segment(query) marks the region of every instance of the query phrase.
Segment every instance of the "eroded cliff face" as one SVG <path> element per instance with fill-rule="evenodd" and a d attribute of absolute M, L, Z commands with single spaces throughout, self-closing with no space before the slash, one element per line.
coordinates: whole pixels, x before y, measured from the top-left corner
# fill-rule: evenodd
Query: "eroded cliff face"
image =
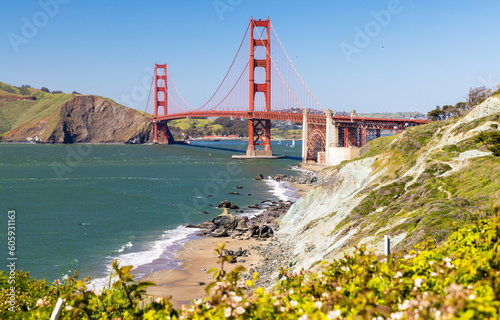
<path fill-rule="evenodd" d="M 6 133 L 1 140 L 5 142 L 18 142 L 35 141 L 53 143 L 144 143 L 152 140 L 152 125 L 150 121 L 136 110 L 122 106 L 106 98 L 88 95 L 77 96 L 65 103 L 53 113 L 39 120 L 24 124 Z"/>
<path fill-rule="evenodd" d="M 317 173 L 322 183 L 296 202 L 282 218 L 280 223 L 279 238 L 294 247 L 292 260 L 293 271 L 314 268 L 320 261 L 333 259 L 355 250 L 355 246 L 365 245 L 377 254 L 383 253 L 383 235 L 390 235 L 393 251 L 412 250 L 415 244 L 430 236 L 438 242 L 443 242 L 455 228 L 485 214 L 492 203 L 500 201 L 500 183 L 495 172 L 500 172 L 500 157 L 496 157 L 473 138 L 481 131 L 496 131 L 500 125 L 500 97 L 491 97 L 462 118 L 412 128 L 397 136 L 382 138 L 369 144 L 360 159 L 325 169 Z"/>

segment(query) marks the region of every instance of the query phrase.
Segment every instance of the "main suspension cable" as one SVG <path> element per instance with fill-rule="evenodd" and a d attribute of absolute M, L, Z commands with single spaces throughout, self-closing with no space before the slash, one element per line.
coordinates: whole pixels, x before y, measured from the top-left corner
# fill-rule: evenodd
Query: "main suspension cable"
<path fill-rule="evenodd" d="M 293 69 L 296 73 L 302 83 L 310 95 L 314 100 L 319 107 L 320 107 L 323 112 L 325 112 L 325 111 L 321 106 L 317 100 L 311 92 L 305 83 L 302 79 L 300 75 L 293 64 L 282 44 L 271 22 L 270 24 L 272 29 L 281 47 L 287 58 Z"/>
<path fill-rule="evenodd" d="M 220 84 L 216 90 L 210 98 L 209 98 L 207 102 L 197 109 L 195 110 L 199 110 L 201 109 L 209 103 L 214 97 L 220 89 L 222 86 L 233 66 L 236 59 L 237 58 L 243 44 L 249 29 L 250 25 L 250 23 L 247 27 L 245 34 L 240 44 L 236 54 L 229 68 Z"/>
<path fill-rule="evenodd" d="M 267 54 L 270 58 L 273 65 L 280 76 L 281 79 L 287 88 L 289 92 L 292 96 L 299 107 L 303 110 L 302 106 L 300 104 L 295 96 L 290 89 L 287 84 L 277 67 L 266 46 L 265 50 L 266 49 Z M 262 40 L 262 36 L 259 31 L 254 21 L 254 27 L 256 28 L 257 32 L 259 35 L 259 40 Z M 268 37 L 270 36 L 268 33 Z"/>
<path fill-rule="evenodd" d="M 167 65 L 166 71 L 168 76 L 169 74 L 172 81 L 172 82 L 177 93 L 183 102 L 190 108 L 194 111 L 195 109 L 190 106 L 184 99 L 177 89 L 177 88 L 174 81 L 172 76 L 169 71 L 168 67 Z M 185 111 L 187 111 L 186 110 L 178 106 L 173 99 L 171 99 L 179 108 Z M 167 89 L 168 91 L 168 88 Z"/>

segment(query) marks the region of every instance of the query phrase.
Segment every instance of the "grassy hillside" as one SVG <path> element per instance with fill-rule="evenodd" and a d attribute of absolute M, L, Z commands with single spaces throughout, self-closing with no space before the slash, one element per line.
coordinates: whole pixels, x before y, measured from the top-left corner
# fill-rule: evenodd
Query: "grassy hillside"
<path fill-rule="evenodd" d="M 21 125 L 29 123 L 40 119 L 54 112 L 58 108 L 73 97 L 75 95 L 69 94 L 54 94 L 38 91 L 36 94 L 37 100 L 33 101 L 0 101 L 0 136 L 13 129 Z"/>
<path fill-rule="evenodd" d="M 17 95 L 30 94 L 29 90 L 20 90 L 22 89 L 17 87 L 1 82 L 0 83 L 0 95 L 4 96 L 11 95 Z"/>

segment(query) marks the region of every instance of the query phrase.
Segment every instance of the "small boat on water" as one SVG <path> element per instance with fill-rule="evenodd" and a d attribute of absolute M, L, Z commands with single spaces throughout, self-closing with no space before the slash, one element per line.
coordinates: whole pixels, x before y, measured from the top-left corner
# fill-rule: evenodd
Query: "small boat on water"
<path fill-rule="evenodd" d="M 294 147 L 295 145 L 295 141 L 293 138 L 292 143 L 290 146 L 290 147 Z"/>

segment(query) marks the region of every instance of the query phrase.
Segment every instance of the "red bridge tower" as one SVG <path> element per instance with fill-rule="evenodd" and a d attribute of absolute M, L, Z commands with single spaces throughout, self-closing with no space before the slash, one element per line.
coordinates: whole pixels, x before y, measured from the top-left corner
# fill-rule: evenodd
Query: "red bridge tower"
<path fill-rule="evenodd" d="M 255 20 L 251 17 L 250 24 L 250 46 L 249 69 L 249 112 L 254 112 L 255 95 L 261 91 L 265 97 L 265 112 L 271 111 L 271 72 L 270 41 L 270 20 Z M 247 157 L 272 156 L 271 143 L 271 120 L 257 119 L 253 118 L 249 120 L 249 142 L 247 152 Z M 255 83 L 254 78 L 254 70 L 259 67 L 265 68 L 266 79 L 264 83 Z M 256 46 L 261 46 L 265 48 L 266 52 L 266 59 L 255 59 L 254 54 Z M 266 39 L 254 39 L 254 29 L 258 27 L 264 27 L 265 31 Z M 264 145 L 264 150 L 255 150 L 255 145 Z M 263 31 L 260 35 L 264 35 Z"/>
<path fill-rule="evenodd" d="M 163 143 L 167 144 L 171 141 L 173 141 L 173 138 L 168 128 L 166 120 L 160 122 L 157 120 L 158 114 L 158 108 L 163 106 L 163 115 L 166 116 L 168 112 L 168 105 L 167 98 L 168 100 L 167 81 L 167 64 L 155 64 L 154 81 L 154 89 L 155 87 L 154 95 L 155 99 L 154 106 L 154 115 L 153 119 L 154 125 L 154 134 L 153 143 L 158 144 L 158 131 L 160 131 L 162 135 L 163 139 Z"/>

